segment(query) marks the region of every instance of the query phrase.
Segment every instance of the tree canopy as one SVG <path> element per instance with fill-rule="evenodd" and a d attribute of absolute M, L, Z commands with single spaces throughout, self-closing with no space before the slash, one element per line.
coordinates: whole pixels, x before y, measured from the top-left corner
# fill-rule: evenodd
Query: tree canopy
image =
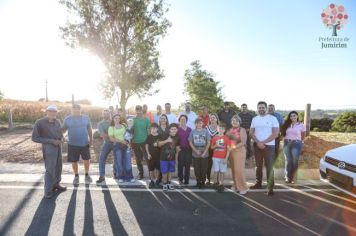
<path fill-rule="evenodd" d="M 356 112 L 344 112 L 336 118 L 332 124 L 332 129 L 333 131 L 344 132 L 356 132 Z"/>
<path fill-rule="evenodd" d="M 124 111 L 128 99 L 133 95 L 141 96 L 155 94 L 157 90 L 152 91 L 152 87 L 155 82 L 163 78 L 163 73 L 159 66 L 158 58 L 159 54 L 157 47 L 161 38 L 165 36 L 168 28 L 170 27 L 170 22 L 165 18 L 165 14 L 168 10 L 163 0 L 60 0 L 71 15 L 66 25 L 60 28 L 63 37 L 67 45 L 74 48 L 79 47 L 87 49 L 99 57 L 107 69 L 107 75 L 105 80 L 101 84 L 101 88 L 105 98 L 109 99 L 116 95 L 119 99 L 120 106 Z"/>
<path fill-rule="evenodd" d="M 190 68 L 185 71 L 184 79 L 185 81 L 185 92 L 189 97 L 190 102 L 193 104 L 194 108 L 200 108 L 204 106 L 207 106 L 211 112 L 216 112 L 222 109 L 223 105 L 223 98 L 221 92 L 221 87 L 219 87 L 219 82 L 215 81 L 213 74 L 203 69 L 199 61 L 195 61 L 190 64 Z"/>

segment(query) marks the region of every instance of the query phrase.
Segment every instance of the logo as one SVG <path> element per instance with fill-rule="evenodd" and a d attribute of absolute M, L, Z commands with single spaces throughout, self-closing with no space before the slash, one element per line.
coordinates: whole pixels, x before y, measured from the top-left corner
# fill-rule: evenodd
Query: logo
<path fill-rule="evenodd" d="M 338 164 L 338 168 L 343 169 L 345 169 L 346 166 L 345 162 L 339 162 Z"/>
<path fill-rule="evenodd" d="M 345 8 L 341 5 L 337 5 L 332 3 L 326 9 L 325 8 L 321 14 L 321 18 L 323 23 L 327 28 L 332 29 L 332 36 L 337 36 L 337 31 L 344 27 L 347 23 L 349 17 L 346 12 Z"/>
<path fill-rule="evenodd" d="M 348 48 L 348 44 L 350 41 L 350 37 L 338 37 L 338 32 L 347 24 L 349 17 L 344 6 L 331 3 L 322 11 L 321 15 L 321 19 L 326 28 L 330 29 L 332 31 L 332 35 L 328 37 L 319 37 L 319 41 L 321 44 L 321 49 L 338 48 L 344 48 L 344 49 Z"/>

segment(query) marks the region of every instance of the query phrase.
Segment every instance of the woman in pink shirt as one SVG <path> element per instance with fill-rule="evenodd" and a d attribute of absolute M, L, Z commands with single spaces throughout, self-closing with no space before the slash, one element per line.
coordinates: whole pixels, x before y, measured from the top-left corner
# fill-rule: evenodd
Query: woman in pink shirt
<path fill-rule="evenodd" d="M 285 159 L 285 183 L 294 183 L 295 176 L 298 168 L 298 164 L 299 158 L 303 145 L 303 141 L 305 137 L 305 132 L 306 130 L 304 124 L 299 121 L 298 113 L 295 111 L 291 111 L 288 116 L 281 129 L 281 133 L 284 138 L 284 148 L 283 148 Z"/>

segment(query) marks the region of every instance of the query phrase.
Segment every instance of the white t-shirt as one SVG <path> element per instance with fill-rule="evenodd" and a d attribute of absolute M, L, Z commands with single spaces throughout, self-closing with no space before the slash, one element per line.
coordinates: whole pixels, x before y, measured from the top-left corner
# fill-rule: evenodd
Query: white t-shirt
<path fill-rule="evenodd" d="M 166 114 L 168 119 L 169 124 L 175 123 L 179 123 L 178 122 L 176 115 L 172 113 L 168 114 Z"/>
<path fill-rule="evenodd" d="M 272 128 L 279 128 L 279 124 L 277 119 L 273 116 L 268 114 L 264 116 L 257 116 L 252 119 L 251 127 L 249 128 L 254 128 L 255 130 L 255 134 L 256 138 L 260 141 L 262 141 L 268 138 L 272 133 Z M 265 144 L 267 145 L 275 145 L 275 140 L 273 140 L 268 143 Z"/>
<path fill-rule="evenodd" d="M 195 112 L 191 111 L 189 113 L 183 112 L 180 113 L 180 115 L 184 114 L 185 115 L 188 117 L 187 126 L 191 128 L 193 131 L 196 127 L 195 126 L 195 121 L 197 118 L 197 116 Z"/>

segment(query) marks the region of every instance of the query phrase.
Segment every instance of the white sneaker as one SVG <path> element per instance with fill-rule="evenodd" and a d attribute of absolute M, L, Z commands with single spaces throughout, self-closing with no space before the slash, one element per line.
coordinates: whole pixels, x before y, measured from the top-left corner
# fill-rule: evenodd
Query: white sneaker
<path fill-rule="evenodd" d="M 242 195 L 245 195 L 248 191 L 248 189 L 238 192 Z"/>
<path fill-rule="evenodd" d="M 236 190 L 235 186 L 231 186 L 230 190 L 235 191 L 236 191 Z"/>
<path fill-rule="evenodd" d="M 133 178 L 129 181 L 132 183 L 136 182 L 136 179 Z"/>
<path fill-rule="evenodd" d="M 120 180 L 117 182 L 122 183 L 125 181 L 123 179 L 118 179 Z"/>
<path fill-rule="evenodd" d="M 163 191 L 166 192 L 168 191 L 168 184 L 164 184 L 163 187 Z"/>
<path fill-rule="evenodd" d="M 173 185 L 172 184 L 168 184 L 168 189 L 170 190 L 174 190 L 175 189 Z"/>

